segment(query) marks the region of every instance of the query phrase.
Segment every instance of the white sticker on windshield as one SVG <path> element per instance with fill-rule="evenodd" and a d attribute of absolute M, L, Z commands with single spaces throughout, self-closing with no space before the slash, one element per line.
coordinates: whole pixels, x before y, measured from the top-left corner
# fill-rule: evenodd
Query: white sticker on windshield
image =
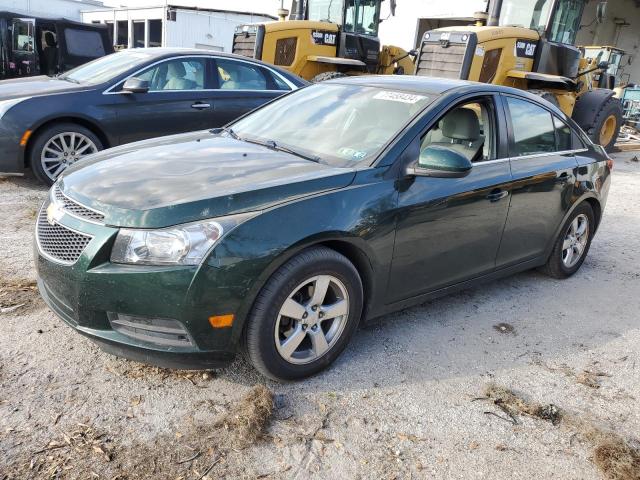
<path fill-rule="evenodd" d="M 403 103 L 414 104 L 421 100 L 428 98 L 425 96 L 401 92 L 389 91 L 380 91 L 372 98 L 382 100 L 399 102 Z"/>
<path fill-rule="evenodd" d="M 347 158 L 352 158 L 358 160 L 362 159 L 366 156 L 366 152 L 353 149 L 345 147 L 343 147 L 339 149 L 340 156 L 341 155 Z"/>

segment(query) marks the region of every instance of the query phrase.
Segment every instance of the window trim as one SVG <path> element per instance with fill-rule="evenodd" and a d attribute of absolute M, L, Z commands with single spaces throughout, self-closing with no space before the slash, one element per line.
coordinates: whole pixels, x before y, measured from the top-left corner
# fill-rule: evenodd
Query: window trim
<path fill-rule="evenodd" d="M 117 81 L 112 85 L 106 88 L 102 93 L 104 95 L 116 95 L 129 94 L 121 91 L 114 91 L 114 89 L 123 84 L 129 79 L 134 77 L 145 70 L 162 62 L 177 59 L 202 57 L 206 59 L 211 60 L 215 63 L 216 58 L 228 58 L 219 56 L 203 54 L 195 54 L 193 55 L 179 55 L 160 59 L 139 69 L 123 78 Z M 234 92 L 279 92 L 286 93 L 294 91 L 300 88 L 278 72 L 268 66 L 249 61 L 234 58 L 233 60 L 246 63 L 264 68 L 280 78 L 292 89 L 288 91 L 284 90 L 228 90 Z M 146 94 L 152 94 L 172 92 L 210 92 L 223 91 L 218 88 L 206 88 L 208 89 L 161 91 L 151 91 Z"/>

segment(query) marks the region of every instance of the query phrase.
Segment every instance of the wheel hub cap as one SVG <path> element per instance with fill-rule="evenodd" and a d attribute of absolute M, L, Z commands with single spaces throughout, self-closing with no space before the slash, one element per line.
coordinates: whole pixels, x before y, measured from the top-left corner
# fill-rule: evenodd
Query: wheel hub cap
<path fill-rule="evenodd" d="M 575 266 L 584 254 L 589 237 L 589 223 L 588 218 L 585 214 L 580 214 L 572 221 L 565 235 L 562 247 L 562 263 L 568 268 Z"/>
<path fill-rule="evenodd" d="M 285 361 L 295 364 L 304 364 L 312 362 L 323 356 L 335 346 L 342 334 L 347 321 L 349 309 L 349 300 L 346 287 L 339 279 L 330 275 L 320 275 L 311 278 L 297 286 L 284 302 L 279 312 L 275 327 L 274 338 L 278 352 Z"/>
<path fill-rule="evenodd" d="M 63 132 L 52 137 L 46 142 L 41 154 L 41 165 L 44 172 L 50 179 L 55 180 L 67 166 L 71 165 L 85 156 L 98 151 L 97 147 L 93 141 L 85 135 L 75 132 Z"/>

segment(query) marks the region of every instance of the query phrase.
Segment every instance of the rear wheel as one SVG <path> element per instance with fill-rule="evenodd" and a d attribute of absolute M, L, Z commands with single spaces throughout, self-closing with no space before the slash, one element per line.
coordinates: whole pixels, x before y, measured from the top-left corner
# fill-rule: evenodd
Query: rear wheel
<path fill-rule="evenodd" d="M 265 376 L 278 380 L 295 380 L 315 374 L 325 368 L 334 361 L 346 346 L 357 326 L 362 310 L 363 297 L 361 280 L 356 269 L 346 257 L 326 247 L 317 247 L 305 251 L 292 259 L 276 271 L 259 294 L 248 320 L 244 337 L 244 350 L 252 364 Z"/>
<path fill-rule="evenodd" d="M 51 125 L 38 133 L 29 148 L 29 162 L 35 176 L 43 183 L 51 185 L 64 170 L 70 165 L 90 154 L 103 149 L 103 145 L 95 134 L 83 126 L 71 123 L 60 123 Z"/>
<path fill-rule="evenodd" d="M 335 71 L 330 71 L 332 72 L 325 72 L 317 75 L 311 79 L 311 83 L 316 83 L 333 79 L 347 77 L 348 75 L 344 73 Z"/>
<path fill-rule="evenodd" d="M 611 97 L 601 105 L 600 109 L 595 115 L 592 123 L 584 129 L 594 143 L 601 145 L 609 152 L 613 150 L 616 141 L 623 121 L 622 117 L 623 113 L 621 102 L 616 97 Z"/>
<path fill-rule="evenodd" d="M 568 277 L 572 275 L 579 269 L 587 255 L 595 229 L 595 223 L 593 210 L 589 204 L 585 202 L 576 207 L 576 208 L 563 227 L 560 234 L 557 239 L 551 254 L 546 264 L 542 269 L 542 271 L 552 277 L 560 279 Z"/>

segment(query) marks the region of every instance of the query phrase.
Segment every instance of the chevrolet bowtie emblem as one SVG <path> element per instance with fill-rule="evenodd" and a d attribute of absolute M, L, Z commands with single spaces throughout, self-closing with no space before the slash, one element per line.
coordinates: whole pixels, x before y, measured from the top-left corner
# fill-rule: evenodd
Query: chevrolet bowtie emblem
<path fill-rule="evenodd" d="M 46 210 L 47 218 L 47 222 L 51 225 L 53 225 L 59 221 L 64 215 L 64 211 L 55 203 L 51 203 Z"/>

